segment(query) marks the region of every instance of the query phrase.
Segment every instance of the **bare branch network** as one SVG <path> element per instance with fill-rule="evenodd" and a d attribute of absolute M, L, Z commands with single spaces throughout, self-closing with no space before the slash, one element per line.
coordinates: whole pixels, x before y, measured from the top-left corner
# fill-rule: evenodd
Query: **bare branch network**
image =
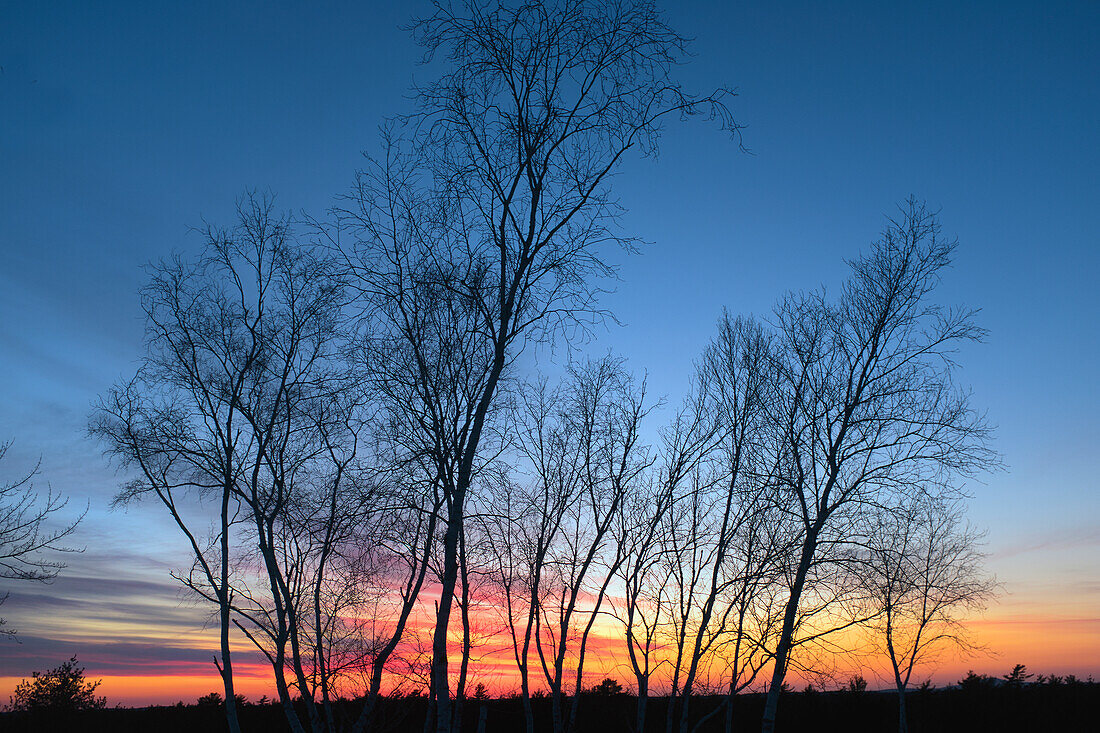
<path fill-rule="evenodd" d="M 442 75 L 415 90 L 417 110 L 384 126 L 381 145 L 327 216 L 300 222 L 278 215 L 270 196 L 246 194 L 232 227 L 205 226 L 203 255 L 153 264 L 142 297 L 147 326 L 146 357 L 134 376 L 102 396 L 89 427 L 128 478 L 117 501 L 157 501 L 173 518 L 193 555 L 175 574 L 216 612 L 221 639 L 217 657 L 230 731 L 241 730 L 234 695 L 233 651 L 250 643 L 268 660 L 288 723 L 293 731 L 380 730 L 387 724 L 383 697 L 416 692 L 428 696 L 426 729 L 449 733 L 505 674 L 518 683 L 528 733 L 536 728 L 533 700 L 548 696 L 554 733 L 576 730 L 594 675 L 626 674 L 637 697 L 635 730 L 645 730 L 651 696 L 668 697 L 665 730 L 686 733 L 731 720 L 734 697 L 749 689 L 769 693 L 761 728 L 770 732 L 789 669 L 827 676 L 837 655 L 869 643 L 884 648 L 903 705 L 911 674 L 946 647 L 969 648 L 960 620 L 991 597 L 974 532 L 962 525 L 961 480 L 996 464 L 988 427 L 958 383 L 957 349 L 984 336 L 971 311 L 937 305 L 934 292 L 955 246 L 920 202 L 907 200 L 873 246 L 854 260 L 837 298 L 818 290 L 785 295 L 765 320 L 722 314 L 713 341 L 698 359 L 691 388 L 664 428 L 650 428 L 658 403 L 620 358 L 571 359 L 560 381 L 522 369 L 521 354 L 577 345 L 609 314 L 599 304 L 618 256 L 639 241 L 620 232 L 612 182 L 625 156 L 655 154 L 662 125 L 694 116 L 713 120 L 739 142 L 728 89 L 693 96 L 674 77 L 689 48 L 648 2 L 533 1 L 519 4 L 441 3 L 410 28 Z M 357 699 L 352 720 L 337 713 L 335 700 Z"/>

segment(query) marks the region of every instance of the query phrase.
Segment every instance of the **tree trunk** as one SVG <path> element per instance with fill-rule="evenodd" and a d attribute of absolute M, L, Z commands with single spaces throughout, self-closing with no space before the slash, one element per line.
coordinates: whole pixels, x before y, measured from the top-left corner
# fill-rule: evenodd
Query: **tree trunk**
<path fill-rule="evenodd" d="M 482 702 L 479 707 L 479 715 L 477 729 L 477 733 L 486 733 L 487 715 L 487 708 L 484 702 Z"/>
<path fill-rule="evenodd" d="M 522 699 L 526 730 L 527 733 L 534 733 L 534 720 L 530 694 L 529 680 L 526 665 L 521 670 L 521 695 Z"/>
<path fill-rule="evenodd" d="M 552 723 L 554 733 L 564 733 L 564 723 L 562 705 L 562 697 L 560 677 L 560 671 L 558 674 L 558 682 L 552 693 Z"/>
<path fill-rule="evenodd" d="M 731 691 L 727 697 L 726 702 L 725 719 L 724 723 L 725 725 L 724 729 L 725 733 L 732 733 L 733 729 L 733 701 L 734 693 L 731 686 Z"/>
<path fill-rule="evenodd" d="M 230 489 L 227 485 L 223 491 L 221 506 L 221 537 L 220 541 L 221 557 L 220 577 L 221 583 L 220 594 L 220 639 L 222 663 L 218 668 L 224 685 L 227 723 L 230 733 L 241 733 L 237 712 L 233 681 L 230 642 L 230 600 L 228 583 L 229 565 L 229 555 L 228 538 Z"/>
<path fill-rule="evenodd" d="M 450 615 L 459 572 L 458 561 L 460 538 L 464 522 L 464 500 L 472 479 L 473 467 L 486 417 L 505 363 L 504 342 L 498 342 L 494 354 L 492 366 L 485 388 L 477 404 L 468 438 L 459 463 L 456 481 L 448 510 L 448 524 L 444 539 L 444 556 L 441 594 L 433 637 L 433 653 L 431 673 L 431 699 L 436 703 L 437 733 L 451 733 L 451 711 L 449 695 L 447 648 Z M 510 315 L 507 303 L 503 306 L 500 322 L 501 334 L 507 331 Z"/>
<path fill-rule="evenodd" d="M 431 699 L 435 706 L 436 728 L 437 733 L 451 733 L 451 711 L 449 689 L 447 646 L 449 622 L 458 573 L 458 542 L 461 524 L 463 520 L 463 497 L 460 489 L 455 492 L 448 515 L 448 523 L 444 543 L 444 556 L 441 594 L 436 616 L 436 626 L 433 639 L 431 670 Z"/>
<path fill-rule="evenodd" d="M 433 725 L 437 725 L 436 716 L 436 703 L 434 697 L 429 696 L 424 723 L 422 729 L 422 733 L 431 733 Z"/>
<path fill-rule="evenodd" d="M 459 557 L 462 592 L 460 607 L 461 618 L 463 629 L 462 656 L 453 710 L 453 729 L 461 732 L 463 725 L 463 710 L 466 694 L 466 686 L 471 650 L 471 635 L 469 611 L 470 600 L 469 587 L 469 576 L 466 551 L 465 534 L 464 529 L 460 534 L 460 553 Z"/>
<path fill-rule="evenodd" d="M 906 687 L 902 685 L 898 685 L 899 708 L 898 729 L 899 733 L 908 733 L 906 698 Z"/>
<path fill-rule="evenodd" d="M 284 664 L 282 660 L 284 653 L 283 645 L 281 643 L 278 652 L 280 659 L 274 670 L 277 691 L 289 726 L 292 733 L 304 733 L 304 729 L 294 708 L 285 677 Z"/>
<path fill-rule="evenodd" d="M 645 727 L 648 697 L 648 680 L 644 678 L 638 678 L 638 693 L 636 723 L 636 729 L 637 733 L 644 733 Z"/>
<path fill-rule="evenodd" d="M 783 626 L 777 648 L 772 678 L 768 690 L 761 728 L 762 733 L 774 733 L 778 700 L 784 680 L 793 638 L 793 632 L 802 590 L 816 549 L 816 539 L 819 529 L 815 526 L 810 529 L 805 538 L 793 586 L 785 609 Z"/>
<path fill-rule="evenodd" d="M 529 689 L 525 687 L 522 693 L 525 724 L 527 733 L 534 733 L 534 718 Z"/>
<path fill-rule="evenodd" d="M 225 692 L 227 722 L 230 733 L 241 733 L 237 713 L 232 673 L 229 639 L 229 613 L 228 600 L 222 603 L 221 618 L 221 649 L 222 663 L 219 667 L 219 672 L 222 678 Z"/>
<path fill-rule="evenodd" d="M 526 733 L 534 733 L 534 720 L 530 694 L 529 659 L 531 642 L 533 633 L 537 634 L 536 625 L 537 615 L 539 611 L 539 593 L 544 552 L 540 549 L 537 557 L 529 601 L 527 619 L 522 650 L 520 656 L 522 663 L 520 667 L 521 683 L 521 694 L 525 719 Z"/>

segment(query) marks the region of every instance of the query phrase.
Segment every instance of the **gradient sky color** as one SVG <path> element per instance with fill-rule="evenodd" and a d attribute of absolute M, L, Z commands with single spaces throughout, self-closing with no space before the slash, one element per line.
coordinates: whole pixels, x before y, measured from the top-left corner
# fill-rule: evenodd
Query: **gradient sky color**
<path fill-rule="evenodd" d="M 733 105 L 749 154 L 700 122 L 669 127 L 658 160 L 629 160 L 616 182 L 625 231 L 653 243 L 623 262 L 621 284 L 604 302 L 625 325 L 608 329 L 591 348 L 620 352 L 634 370 L 648 371 L 651 390 L 677 400 L 722 308 L 763 314 L 784 290 L 840 285 L 846 259 L 870 243 L 895 205 L 911 193 L 942 209 L 942 223 L 962 244 L 940 295 L 979 308 L 990 339 L 960 356 L 977 405 L 987 407 L 1008 469 L 972 484 L 972 520 L 988 530 L 989 564 L 1006 591 L 975 628 L 992 653 L 970 661 L 944 661 L 937 678 L 947 681 L 968 667 L 999 674 L 1020 661 L 1035 671 L 1100 675 L 1100 492 L 1098 487 L 1100 315 L 1100 151 L 1095 132 L 1100 114 L 1100 5 L 1094 2 L 746 3 L 688 1 L 664 4 L 673 25 L 695 39 L 696 60 L 682 70 L 686 83 L 700 89 L 725 84 L 739 89 Z M 12 475 L 41 456 L 45 481 L 90 509 L 74 542 L 87 548 L 52 586 L 3 586 L 12 595 L 0 610 L 23 643 L 0 642 L 0 700 L 21 677 L 78 654 L 113 703 L 185 700 L 217 687 L 205 612 L 180 596 L 167 571 L 178 566 L 182 545 L 156 505 L 112 512 L 107 505 L 119 480 L 83 432 L 94 396 L 134 369 L 143 333 L 136 291 L 144 283 L 143 263 L 199 245 L 187 229 L 205 219 L 225 222 L 244 188 L 270 189 L 284 208 L 319 213 L 351 182 L 361 151 L 374 149 L 381 119 L 408 110 L 407 88 L 428 75 L 404 25 L 425 3 L 5 3 L 0 16 L 0 437 L 17 440 L 2 470 Z"/>

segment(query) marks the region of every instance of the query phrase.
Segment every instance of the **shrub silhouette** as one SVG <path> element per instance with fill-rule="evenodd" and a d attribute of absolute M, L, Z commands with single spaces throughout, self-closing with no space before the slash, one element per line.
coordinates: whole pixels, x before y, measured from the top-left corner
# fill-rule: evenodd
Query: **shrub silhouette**
<path fill-rule="evenodd" d="M 977 674 L 971 669 L 964 678 L 960 679 L 958 684 L 960 689 L 965 692 L 972 692 L 991 689 L 996 685 L 996 681 L 993 677 Z"/>
<path fill-rule="evenodd" d="M 224 704 L 224 700 L 222 695 L 215 691 L 202 696 L 198 698 L 197 703 L 198 707 L 217 707 Z M 238 707 L 246 706 L 251 704 L 243 694 L 234 694 L 234 699 Z M 261 700 L 260 704 L 265 705 L 268 703 L 266 694 Z"/>
<path fill-rule="evenodd" d="M 34 712 L 38 711 L 67 712 L 100 709 L 106 707 L 106 698 L 94 696 L 95 689 L 100 685 L 100 681 L 92 682 L 86 680 L 83 667 L 78 666 L 77 659 L 74 655 L 70 660 L 47 672 L 33 672 L 31 680 L 24 679 L 16 688 L 11 698 L 10 710 Z"/>
<path fill-rule="evenodd" d="M 591 693 L 595 695 L 610 697 L 621 695 L 624 691 L 622 685 L 612 678 L 608 677 L 603 679 L 599 684 L 591 688 Z"/>

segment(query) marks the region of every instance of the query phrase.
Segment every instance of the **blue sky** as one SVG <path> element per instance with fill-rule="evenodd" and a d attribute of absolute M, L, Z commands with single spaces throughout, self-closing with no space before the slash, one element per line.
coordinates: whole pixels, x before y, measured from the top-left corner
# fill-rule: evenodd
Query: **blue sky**
<path fill-rule="evenodd" d="M 991 565 L 1007 586 L 1002 612 L 1091 619 L 1094 640 L 1100 627 L 1100 493 L 1095 468 L 1100 421 L 1096 366 L 1100 351 L 1096 278 L 1100 268 L 1100 151 L 1095 132 L 1100 114 L 1100 3 L 953 3 L 683 2 L 665 5 L 671 24 L 695 39 L 696 58 L 681 74 L 697 90 L 726 84 L 740 91 L 732 106 L 750 154 L 699 121 L 667 128 L 658 160 L 629 160 L 616 182 L 625 231 L 653 243 L 622 263 L 622 281 L 605 302 L 626 325 L 604 332 L 591 348 L 615 350 L 649 375 L 652 390 L 677 400 L 723 306 L 734 312 L 765 312 L 784 290 L 840 285 L 847 259 L 871 242 L 896 204 L 911 194 L 941 209 L 944 229 L 961 240 L 956 261 L 941 290 L 944 301 L 979 307 L 989 341 L 962 354 L 963 377 L 994 424 L 1008 469 L 972 486 L 974 522 L 988 528 Z M 60 3 L 6 3 L 0 11 L 0 437 L 15 437 L 9 471 L 42 455 L 43 479 L 91 508 L 77 541 L 89 548 L 73 567 L 78 577 L 166 578 L 177 546 L 155 507 L 113 513 L 105 506 L 118 480 L 82 432 L 92 399 L 135 366 L 143 333 L 137 291 L 144 281 L 143 263 L 198 246 L 189 226 L 228 219 L 235 198 L 245 187 L 271 189 L 285 208 L 318 213 L 350 185 L 361 151 L 374 149 L 383 117 L 408 110 L 407 88 L 426 71 L 408 34 L 399 29 L 424 3 Z M 3 611 L 16 626 L 32 631 L 15 598 Z"/>

